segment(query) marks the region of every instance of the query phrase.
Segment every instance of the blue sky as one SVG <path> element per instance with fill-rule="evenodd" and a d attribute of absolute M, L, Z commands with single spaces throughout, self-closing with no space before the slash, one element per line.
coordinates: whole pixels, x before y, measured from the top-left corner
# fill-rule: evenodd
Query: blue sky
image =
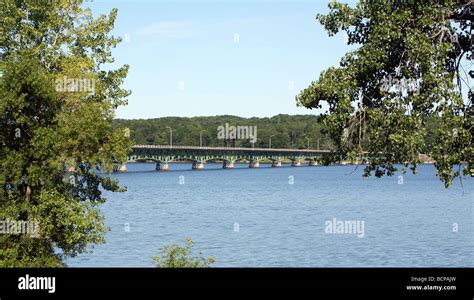
<path fill-rule="evenodd" d="M 131 119 L 171 116 L 204 116 L 228 114 L 249 117 L 255 116 L 262 117 L 280 114 L 314 114 L 318 112 L 296 107 L 295 95 L 319 76 L 320 71 L 339 63 L 341 56 L 349 50 L 343 34 L 330 38 L 315 19 L 316 13 L 327 13 L 329 0 L 294 0 L 266 1 L 262 0 L 218 1 L 205 0 L 185 1 L 149 1 L 145 0 L 131 1 L 115 1 L 97 0 L 90 4 L 95 14 L 109 12 L 114 6 L 120 10 L 113 34 L 126 39 L 113 51 L 117 64 L 129 64 L 131 68 L 124 87 L 132 90 L 128 106 L 119 108 L 116 117 Z"/>

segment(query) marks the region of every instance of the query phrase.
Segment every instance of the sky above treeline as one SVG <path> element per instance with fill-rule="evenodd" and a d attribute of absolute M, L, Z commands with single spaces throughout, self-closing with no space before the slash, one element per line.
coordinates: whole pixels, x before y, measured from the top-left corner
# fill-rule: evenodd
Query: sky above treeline
<path fill-rule="evenodd" d="M 330 38 L 315 17 L 317 13 L 327 13 L 329 0 L 282 0 L 278 1 L 250 0 L 214 1 L 208 0 L 182 1 L 139 0 L 117 1 L 96 0 L 85 5 L 92 8 L 95 15 L 108 12 L 115 7 L 119 12 L 113 34 L 122 37 L 123 41 L 113 52 L 117 65 L 130 64 L 130 71 L 125 83 L 126 88 L 132 90 L 128 105 L 117 110 L 117 118 L 133 119 L 172 116 L 190 117 L 194 116 L 235 115 L 245 117 L 265 117 L 281 114 L 317 114 L 318 111 L 296 107 L 295 96 L 317 78 L 322 70 L 338 64 L 341 58 L 349 49 L 345 42 L 346 36 L 342 33 Z M 356 1 L 342 1 L 352 4 Z"/>

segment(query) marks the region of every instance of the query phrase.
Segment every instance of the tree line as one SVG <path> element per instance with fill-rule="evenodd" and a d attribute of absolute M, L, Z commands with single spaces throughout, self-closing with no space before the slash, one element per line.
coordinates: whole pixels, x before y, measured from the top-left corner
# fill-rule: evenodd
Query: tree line
<path fill-rule="evenodd" d="M 170 130 L 166 127 L 172 127 L 173 145 L 186 146 L 200 146 L 202 141 L 202 146 L 217 147 L 253 147 L 251 139 L 220 139 L 218 133 L 220 126 L 257 126 L 257 137 L 254 147 L 269 148 L 271 143 L 272 148 L 302 149 L 309 148 L 318 149 L 334 150 L 333 141 L 323 121 L 323 117 L 314 115 L 292 115 L 280 114 L 272 117 L 257 117 L 247 118 L 229 115 L 192 117 L 167 117 L 148 119 L 115 119 L 113 126 L 130 129 L 130 138 L 134 144 L 155 145 L 168 145 L 170 141 Z M 426 148 L 421 152 L 428 152 L 430 147 L 434 146 L 434 131 L 439 126 L 437 118 L 430 118 L 426 123 Z"/>
<path fill-rule="evenodd" d="M 296 148 L 300 149 L 307 148 L 309 143 L 310 148 L 317 148 L 319 143 L 320 149 L 332 149 L 332 144 L 330 138 L 325 132 L 325 127 L 315 115 L 287 115 L 281 114 L 273 117 L 259 117 L 246 118 L 228 115 L 201 117 L 167 117 L 152 119 L 130 120 L 118 119 L 114 121 L 116 126 L 129 128 L 131 140 L 136 144 L 149 144 L 168 145 L 170 141 L 170 131 L 166 126 L 172 127 L 173 145 L 200 146 L 202 137 L 202 146 L 217 147 L 221 146 L 242 147 L 257 147 L 266 148 L 270 146 L 270 136 L 272 148 Z M 255 126 L 257 130 L 255 145 L 253 145 L 251 139 L 245 139 L 219 138 L 218 133 L 219 127 L 227 125 L 232 126 Z"/>

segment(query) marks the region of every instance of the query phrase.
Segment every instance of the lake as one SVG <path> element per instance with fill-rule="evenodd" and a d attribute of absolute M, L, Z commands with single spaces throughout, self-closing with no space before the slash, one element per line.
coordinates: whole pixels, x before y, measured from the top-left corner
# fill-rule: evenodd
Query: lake
<path fill-rule="evenodd" d="M 273 168 L 265 164 L 259 169 L 249 169 L 247 164 L 236 164 L 236 169 L 224 170 L 221 164 L 206 164 L 206 170 L 192 172 L 190 164 L 170 164 L 169 172 L 155 172 L 153 163 L 132 163 L 127 165 L 128 172 L 113 174 L 129 189 L 124 193 L 106 193 L 108 200 L 101 208 L 110 230 L 106 235 L 106 244 L 95 246 L 92 254 L 82 254 L 67 261 L 70 267 L 152 267 L 152 256 L 159 254 L 160 247 L 176 243 L 184 244 L 185 238 L 190 237 L 195 243 L 194 250 L 216 258 L 216 267 L 474 267 L 474 245 L 473 214 L 474 178 L 464 178 L 464 192 L 458 179 L 450 189 L 445 189 L 443 184 L 435 175 L 435 168 L 431 165 L 420 165 L 416 175 L 406 173 L 403 177 L 365 178 L 361 176 L 363 167 L 345 166 L 289 167 Z"/>

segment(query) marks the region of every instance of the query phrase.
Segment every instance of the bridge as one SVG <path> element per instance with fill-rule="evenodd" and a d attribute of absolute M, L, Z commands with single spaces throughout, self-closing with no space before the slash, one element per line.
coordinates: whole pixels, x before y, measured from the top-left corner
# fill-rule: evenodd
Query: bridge
<path fill-rule="evenodd" d="M 127 162 L 146 161 L 152 161 L 156 162 L 156 171 L 165 171 L 169 169 L 168 162 L 192 161 L 192 168 L 198 170 L 205 169 L 205 162 L 223 162 L 223 168 L 230 169 L 234 168 L 234 163 L 241 161 L 249 162 L 249 168 L 258 168 L 261 161 L 271 161 L 273 167 L 280 167 L 283 161 L 291 161 L 292 166 L 296 167 L 301 166 L 301 162 L 307 162 L 311 166 L 315 166 L 319 157 L 330 152 L 329 150 L 295 149 L 252 148 L 222 147 L 175 146 L 163 145 L 135 145 L 127 158 Z M 114 171 L 126 172 L 126 163 L 122 163 L 120 170 L 117 165 Z"/>

